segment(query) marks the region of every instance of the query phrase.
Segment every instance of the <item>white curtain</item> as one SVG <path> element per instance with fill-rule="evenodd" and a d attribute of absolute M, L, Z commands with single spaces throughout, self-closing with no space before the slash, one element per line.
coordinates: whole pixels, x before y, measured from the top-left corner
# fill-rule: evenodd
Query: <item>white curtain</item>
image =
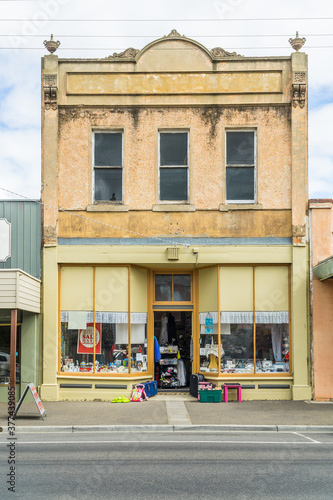
<path fill-rule="evenodd" d="M 128 324 L 128 312 L 96 312 L 96 323 L 123 324 Z M 61 311 L 61 322 L 68 322 L 74 325 L 79 323 L 82 324 L 84 320 L 88 323 L 93 323 L 93 312 Z M 147 313 L 139 313 L 131 312 L 131 323 L 140 324 L 147 324 Z M 84 328 L 86 325 L 82 326 L 76 328 Z"/>

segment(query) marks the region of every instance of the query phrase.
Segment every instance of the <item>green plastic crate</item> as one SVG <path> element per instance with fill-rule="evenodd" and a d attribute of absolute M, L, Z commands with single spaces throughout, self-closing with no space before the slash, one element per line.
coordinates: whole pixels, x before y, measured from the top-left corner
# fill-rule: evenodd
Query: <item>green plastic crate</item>
<path fill-rule="evenodd" d="M 222 390 L 209 390 L 201 389 L 198 391 L 199 395 L 199 402 L 204 403 L 219 403 L 221 402 Z"/>

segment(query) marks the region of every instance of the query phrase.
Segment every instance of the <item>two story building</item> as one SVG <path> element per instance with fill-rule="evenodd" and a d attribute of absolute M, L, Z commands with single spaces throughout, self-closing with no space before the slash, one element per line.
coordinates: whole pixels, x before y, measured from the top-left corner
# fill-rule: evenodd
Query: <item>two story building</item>
<path fill-rule="evenodd" d="M 174 390 L 188 385 L 190 374 L 199 372 L 217 385 L 229 380 L 243 384 L 243 399 L 310 399 L 310 347 L 308 313 L 307 170 L 307 54 L 297 51 L 286 57 L 246 57 L 217 48 L 211 50 L 173 30 L 169 35 L 154 41 L 141 50 L 132 49 L 100 59 L 61 59 L 53 53 L 42 58 L 42 127 L 43 277 L 43 382 L 40 393 L 43 400 L 107 400 L 129 393 L 136 382 L 157 378 L 160 388 Z M 162 359 L 156 364 L 157 343 Z"/>

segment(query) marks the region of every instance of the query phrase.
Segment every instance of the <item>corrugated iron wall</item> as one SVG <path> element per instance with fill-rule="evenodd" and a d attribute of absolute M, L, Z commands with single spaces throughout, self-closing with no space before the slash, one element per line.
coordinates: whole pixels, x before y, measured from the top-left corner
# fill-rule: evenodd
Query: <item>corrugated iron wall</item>
<path fill-rule="evenodd" d="M 39 203 L 35 201 L 0 200 L 0 218 L 6 218 L 11 224 L 11 257 L 5 262 L 0 262 L 0 269 L 19 268 L 32 275 L 40 279 L 41 275 L 41 207 Z"/>

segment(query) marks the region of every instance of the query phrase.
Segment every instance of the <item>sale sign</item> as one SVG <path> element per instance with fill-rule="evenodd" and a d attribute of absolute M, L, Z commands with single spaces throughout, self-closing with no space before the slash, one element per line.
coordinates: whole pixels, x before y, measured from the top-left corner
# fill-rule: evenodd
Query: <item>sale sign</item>
<path fill-rule="evenodd" d="M 86 329 L 79 330 L 78 335 L 77 354 L 93 354 L 94 336 L 94 327 L 93 323 L 88 323 Z M 95 327 L 95 354 L 101 354 L 101 324 L 96 322 Z"/>

